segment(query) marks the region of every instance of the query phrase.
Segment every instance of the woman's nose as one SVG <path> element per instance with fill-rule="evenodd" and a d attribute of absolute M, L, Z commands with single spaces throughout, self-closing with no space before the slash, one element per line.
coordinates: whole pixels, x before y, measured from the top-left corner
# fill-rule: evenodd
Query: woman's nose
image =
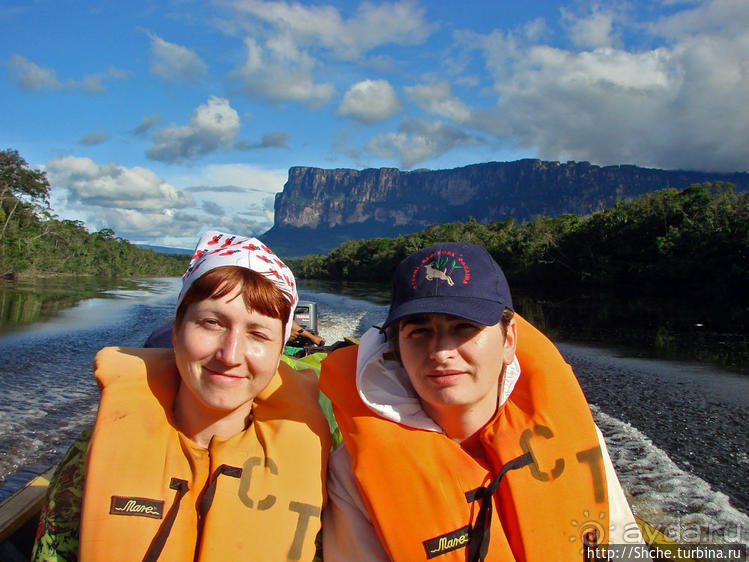
<path fill-rule="evenodd" d="M 443 361 L 451 357 L 455 351 L 455 341 L 448 334 L 438 331 L 433 336 L 430 343 L 429 353 L 432 358 L 438 361 Z"/>
<path fill-rule="evenodd" d="M 231 330 L 229 330 L 224 335 L 218 347 L 216 355 L 219 360 L 228 365 L 235 365 L 241 362 L 242 351 L 241 346 L 241 339 L 238 334 Z"/>

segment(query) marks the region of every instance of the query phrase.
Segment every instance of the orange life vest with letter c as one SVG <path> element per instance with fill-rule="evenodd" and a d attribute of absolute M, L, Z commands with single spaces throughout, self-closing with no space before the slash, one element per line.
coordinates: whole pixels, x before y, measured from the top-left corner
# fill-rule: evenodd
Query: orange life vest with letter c
<path fill-rule="evenodd" d="M 332 402 L 345 445 L 353 459 L 353 469 L 359 491 L 383 547 L 392 560 L 409 562 L 436 558 L 440 561 L 480 559 L 483 545 L 485 560 L 537 562 L 582 560 L 583 533 L 595 528 L 598 544 L 607 543 L 609 519 L 608 493 L 601 449 L 589 407 L 573 373 L 552 343 L 529 323 L 516 315 L 518 326 L 517 356 L 522 373 L 507 401 L 499 407 L 495 417 L 479 432 L 485 458 L 484 466 L 443 433 L 408 427 L 378 416 L 363 403 L 356 389 L 357 349 L 344 348 L 329 354 L 322 364 L 320 386 Z"/>
<path fill-rule="evenodd" d="M 268 386 L 254 399 L 252 424 L 244 431 L 226 440 L 215 436 L 207 449 L 200 447 L 175 429 L 172 408 L 180 380 L 172 350 L 105 348 L 98 353 L 94 362 L 96 379 L 102 391 L 98 413 L 86 460 L 86 477 L 80 532 L 80 559 L 115 561 L 153 559 L 176 561 L 275 560 L 311 560 L 315 552 L 315 538 L 320 526 L 320 515 L 324 500 L 324 485 L 330 440 L 328 424 L 319 407 L 316 378 L 308 373 L 298 372 L 282 363 Z"/>

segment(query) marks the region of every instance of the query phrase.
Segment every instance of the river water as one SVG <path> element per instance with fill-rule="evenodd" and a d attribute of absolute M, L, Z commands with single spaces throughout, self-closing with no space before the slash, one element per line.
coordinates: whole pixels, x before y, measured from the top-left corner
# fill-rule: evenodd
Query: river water
<path fill-rule="evenodd" d="M 641 350 L 572 341 L 567 337 L 554 337 L 564 357 L 571 363 L 590 402 L 594 417 L 604 434 L 615 467 L 635 513 L 681 543 L 749 543 L 749 441 L 747 435 L 749 412 L 749 376 L 708 363 L 646 358 Z M 111 284 L 99 290 L 95 298 L 52 298 L 40 303 L 9 306 L 0 291 L 0 406 L 0 501 L 59 459 L 71 442 L 95 417 L 98 394 L 90 364 L 97 350 L 107 345 L 140 346 L 152 329 L 172 317 L 179 279 L 143 279 Z M 387 312 L 387 292 L 380 288 L 301 284 L 300 298 L 318 302 L 321 335 L 330 343 L 349 335 L 359 336 L 367 329 L 382 322 Z"/>

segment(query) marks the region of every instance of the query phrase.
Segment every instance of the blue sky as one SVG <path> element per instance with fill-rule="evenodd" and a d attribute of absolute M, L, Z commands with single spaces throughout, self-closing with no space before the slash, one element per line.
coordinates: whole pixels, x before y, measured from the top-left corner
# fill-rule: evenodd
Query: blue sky
<path fill-rule="evenodd" d="M 289 167 L 439 169 L 484 162 L 532 158 L 717 171 L 749 171 L 749 4 L 748 0 L 572 1 L 292 2 L 241 0 L 103 1 L 5 0 L 0 7 L 0 101 L 0 148 L 16 148 L 30 164 L 45 169 L 52 184 L 52 208 L 60 217 L 83 221 L 92 230 L 107 228 L 134 242 L 190 248 L 207 227 L 257 236 L 272 226 L 274 194 L 282 190 Z"/>

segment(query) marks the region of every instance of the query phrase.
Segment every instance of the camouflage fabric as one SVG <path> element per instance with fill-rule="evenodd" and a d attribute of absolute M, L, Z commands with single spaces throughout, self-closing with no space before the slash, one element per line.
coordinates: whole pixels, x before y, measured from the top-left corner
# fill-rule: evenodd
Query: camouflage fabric
<path fill-rule="evenodd" d="M 78 561 L 79 527 L 85 476 L 84 469 L 85 455 L 93 429 L 91 426 L 81 434 L 71 446 L 59 464 L 50 482 L 45 503 L 42 509 L 31 561 Z"/>

